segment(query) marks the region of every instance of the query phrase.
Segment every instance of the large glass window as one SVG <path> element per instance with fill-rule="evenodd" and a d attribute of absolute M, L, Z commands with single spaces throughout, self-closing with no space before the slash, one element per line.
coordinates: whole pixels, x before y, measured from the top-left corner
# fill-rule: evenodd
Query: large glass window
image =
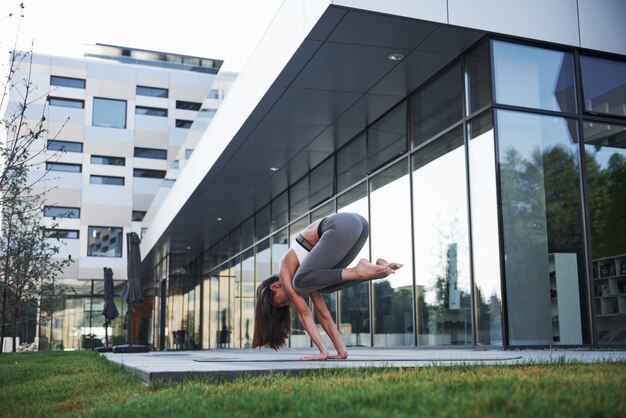
<path fill-rule="evenodd" d="M 470 52 L 465 58 L 465 72 L 466 94 L 466 110 L 469 115 L 483 108 L 491 103 L 491 86 L 490 67 L 489 42 L 485 42 Z"/>
<path fill-rule="evenodd" d="M 366 134 L 361 134 L 352 140 L 337 152 L 337 184 L 338 192 L 345 190 L 354 184 L 366 177 L 367 173 L 366 159 L 367 157 L 366 138 Z"/>
<path fill-rule="evenodd" d="M 255 215 L 255 240 L 259 240 L 269 235 L 270 231 L 271 222 L 270 211 L 270 205 L 266 205 L 266 206 L 260 209 Z"/>
<path fill-rule="evenodd" d="M 380 119 L 367 130 L 367 171 L 371 172 L 397 157 L 406 151 L 406 100 Z"/>
<path fill-rule="evenodd" d="M 414 234 L 415 292 L 417 296 L 416 322 L 418 333 L 418 345 L 454 345 L 471 343 L 471 312 L 466 178 L 462 128 L 459 127 L 424 148 L 412 156 L 413 184 L 413 196 L 416 203 L 413 208 Z"/>
<path fill-rule="evenodd" d="M 574 72 L 572 54 L 564 52 L 494 40 L 493 45 L 495 90 L 497 103 L 555 111 L 576 113 Z"/>
<path fill-rule="evenodd" d="M 365 282 L 338 292 L 339 317 L 337 321 L 343 340 L 347 347 L 360 346 L 371 346 L 370 297 L 371 282 Z M 350 212 L 359 214 L 365 218 L 369 219 L 368 200 L 368 190 L 367 183 L 363 182 L 337 198 L 337 212 Z M 369 242 L 369 237 L 360 252 L 348 267 L 354 267 L 361 258 L 370 259 Z"/>
<path fill-rule="evenodd" d="M 582 81 L 584 110 L 589 113 L 613 115 L 622 117 L 626 116 L 626 62 L 617 61 L 587 56 L 580 56 Z"/>
<path fill-rule="evenodd" d="M 626 187 L 626 126 L 594 122 L 584 122 L 584 135 L 591 231 L 594 298 L 598 344 L 626 344 L 626 224 L 623 219 L 626 212 L 626 201 L 624 194 Z"/>
<path fill-rule="evenodd" d="M 370 180 L 370 232 L 371 254 L 373 262 L 380 258 L 405 264 L 394 274 L 385 279 L 374 281 L 374 315 L 374 346 L 401 346 L 414 345 L 413 297 L 411 226 L 410 204 L 395 205 L 389 203 L 397 200 L 399 196 L 410 196 L 410 182 L 408 172 L 408 161 L 404 159 L 383 171 Z"/>
<path fill-rule="evenodd" d="M 326 160 L 312 170 L 309 179 L 310 183 L 309 188 L 309 207 L 314 207 L 333 196 L 334 162 L 334 156 Z"/>
<path fill-rule="evenodd" d="M 305 176 L 289 188 L 289 219 L 293 220 L 305 214 L 309 209 L 309 176 Z"/>
<path fill-rule="evenodd" d="M 283 193 L 274 199 L 271 203 L 271 215 L 272 231 L 275 231 L 288 223 L 289 208 L 288 207 L 288 196 L 287 192 L 283 192 Z"/>
<path fill-rule="evenodd" d="M 500 110 L 497 114 L 501 198 L 509 337 L 511 345 L 581 344 L 587 341 L 581 325 L 585 320 L 587 294 L 584 282 L 584 263 L 577 128 L 576 122 L 559 117 L 544 116 Z"/>
<path fill-rule="evenodd" d="M 482 345 L 502 345 L 502 302 L 498 212 L 495 150 L 493 126 L 491 111 L 471 120 L 468 124 L 469 148 L 469 167 L 473 264 L 476 343 Z"/>
<path fill-rule="evenodd" d="M 124 100 L 119 100 L 93 97 L 93 117 L 92 122 L 93 126 L 109 127 L 116 128 L 126 128 L 126 112 L 127 102 Z"/>
<path fill-rule="evenodd" d="M 252 248 L 243 254 L 241 266 L 241 341 L 240 348 L 250 348 L 253 336 L 254 318 L 255 279 L 255 260 Z"/>
<path fill-rule="evenodd" d="M 176 108 L 178 109 L 189 110 L 193 110 L 195 111 L 200 110 L 202 104 L 197 102 L 182 101 L 178 100 L 176 102 Z"/>
<path fill-rule="evenodd" d="M 412 146 L 416 147 L 461 120 L 463 113 L 463 77 L 461 73 L 461 66 L 457 63 L 443 73 L 437 76 L 434 80 L 419 91 L 411 99 Z"/>
<path fill-rule="evenodd" d="M 290 339 L 290 347 L 303 348 L 309 347 L 311 343 L 309 336 L 304 329 L 304 328 L 297 315 L 294 315 L 292 321 L 292 333 Z M 309 225 L 309 220 L 307 216 L 291 224 L 289 228 L 288 242 L 292 242 L 296 235 Z M 332 315 L 336 313 L 336 304 L 332 301 L 334 298 L 329 298 L 323 296 Z M 332 344 L 326 335 L 324 331 L 320 329 L 320 332 L 326 344 Z M 309 296 L 304 296 L 304 300 L 309 301 Z M 312 306 L 310 302 L 308 306 Z M 336 318 L 335 314 L 332 318 Z"/>
<path fill-rule="evenodd" d="M 122 257 L 123 237 L 123 229 L 115 227 L 106 227 L 88 226 L 88 248 L 87 255 L 97 257 Z"/>

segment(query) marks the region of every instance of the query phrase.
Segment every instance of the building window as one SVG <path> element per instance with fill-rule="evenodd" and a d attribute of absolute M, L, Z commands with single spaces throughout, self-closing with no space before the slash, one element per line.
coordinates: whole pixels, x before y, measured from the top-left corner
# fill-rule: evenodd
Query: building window
<path fill-rule="evenodd" d="M 491 103 L 491 87 L 490 64 L 489 43 L 485 42 L 470 52 L 465 59 L 465 69 L 467 116 L 487 106 Z"/>
<path fill-rule="evenodd" d="M 67 87 L 83 89 L 85 88 L 85 80 L 83 79 L 59 76 L 50 76 L 50 85 L 52 86 Z"/>
<path fill-rule="evenodd" d="M 179 160 L 174 160 L 172 163 L 171 168 L 174 169 L 178 169 L 179 167 Z"/>
<path fill-rule="evenodd" d="M 44 231 L 47 238 L 58 239 L 79 239 L 79 230 L 55 229 L 48 229 Z"/>
<path fill-rule="evenodd" d="M 188 129 L 192 127 L 193 121 L 189 120 L 176 119 L 175 124 L 175 125 L 177 128 L 181 128 Z"/>
<path fill-rule="evenodd" d="M 161 170 L 141 169 L 134 169 L 133 172 L 134 177 L 147 178 L 152 178 L 161 179 L 165 178 L 166 171 Z"/>
<path fill-rule="evenodd" d="M 124 177 L 107 176 L 99 175 L 90 175 L 90 184 L 113 185 L 119 185 L 123 186 L 125 183 Z"/>
<path fill-rule="evenodd" d="M 411 98 L 411 124 L 412 146 L 417 147 L 461 120 L 463 116 L 463 81 L 460 64 L 456 64 L 449 69 L 439 75 Z"/>
<path fill-rule="evenodd" d="M 208 94 L 207 97 L 207 98 L 212 99 L 218 99 L 219 97 L 219 90 L 215 89 L 211 89 Z"/>
<path fill-rule="evenodd" d="M 185 101 L 178 101 L 177 99 L 176 104 L 176 108 L 178 109 L 191 110 L 196 111 L 200 110 L 202 104 L 201 103 Z"/>
<path fill-rule="evenodd" d="M 626 62 L 622 62 L 605 59 L 586 56 L 580 57 L 584 105 L 584 111 L 593 114 L 601 114 L 626 117 Z"/>
<path fill-rule="evenodd" d="M 367 156 L 366 145 L 366 134 L 361 134 L 352 140 L 337 152 L 337 187 L 339 192 L 345 190 L 354 184 L 366 177 L 367 173 L 366 160 Z"/>
<path fill-rule="evenodd" d="M 167 117 L 168 115 L 168 109 L 150 107 L 142 106 L 136 106 L 135 111 L 136 115 L 146 115 L 150 116 Z"/>
<path fill-rule="evenodd" d="M 186 149 L 185 152 L 185 159 L 189 159 L 193 152 L 193 149 Z"/>
<path fill-rule="evenodd" d="M 313 169 L 310 174 L 309 179 L 310 182 L 309 187 L 310 195 L 309 200 L 309 204 L 311 208 L 333 196 L 334 163 L 334 159 L 332 156 Z"/>
<path fill-rule="evenodd" d="M 496 113 L 502 233 L 503 250 L 505 258 L 506 301 L 509 321 L 509 345 L 583 344 L 583 315 L 589 310 L 584 306 L 587 296 L 581 293 L 586 287 L 585 272 L 586 256 L 584 250 L 580 184 L 578 127 L 576 121 L 554 116 L 547 116 L 498 109 Z M 567 314 L 563 314 L 565 305 Z"/>
<path fill-rule="evenodd" d="M 122 240 L 123 229 L 115 227 L 102 227 L 88 226 L 88 256 L 99 257 L 122 257 L 122 253 L 123 239 Z"/>
<path fill-rule="evenodd" d="M 46 162 L 46 170 L 49 171 L 67 172 L 74 173 L 79 173 L 82 171 L 82 167 L 80 164 L 60 163 L 56 162 L 54 163 Z"/>
<path fill-rule="evenodd" d="M 167 159 L 167 150 L 146 148 L 134 147 L 134 157 L 140 158 L 159 159 L 163 160 Z"/>
<path fill-rule="evenodd" d="M 404 101 L 381 119 L 369 128 L 367 132 L 367 171 L 371 172 L 397 157 L 406 151 L 406 101 Z"/>
<path fill-rule="evenodd" d="M 570 53 L 552 50 L 500 41 L 493 41 L 494 76 L 496 99 L 498 103 L 553 111 L 575 113 L 576 109 L 573 58 Z"/>
<path fill-rule="evenodd" d="M 48 97 L 48 99 L 50 106 L 64 107 L 73 108 L 84 109 L 84 100 L 75 99 L 71 99 L 56 97 Z"/>
<path fill-rule="evenodd" d="M 136 95 L 145 96 L 168 98 L 168 90 L 169 89 L 144 86 L 136 86 Z"/>
<path fill-rule="evenodd" d="M 121 157 L 100 156 L 96 155 L 92 155 L 91 158 L 91 164 L 108 165 L 121 166 L 125 166 L 125 158 Z"/>
<path fill-rule="evenodd" d="M 289 219 L 292 220 L 296 219 L 305 214 L 309 208 L 309 176 L 305 176 L 294 184 L 289 188 Z"/>
<path fill-rule="evenodd" d="M 132 211 L 132 221 L 135 222 L 142 222 L 146 214 L 146 211 Z"/>
<path fill-rule="evenodd" d="M 125 100 L 121 100 L 101 98 L 93 98 L 93 120 L 92 122 L 93 126 L 109 127 L 114 128 L 119 128 L 126 129 L 126 122 L 127 104 Z"/>
<path fill-rule="evenodd" d="M 67 218 L 80 218 L 80 208 L 76 207 L 47 206 L 44 206 L 44 217 Z"/>
<path fill-rule="evenodd" d="M 82 153 L 83 149 L 83 144 L 78 142 L 74 142 L 57 140 L 47 140 L 47 150 Z"/>
<path fill-rule="evenodd" d="M 285 191 L 271 202 L 271 228 L 273 232 L 277 230 L 288 223 L 289 219 L 288 195 L 287 191 Z"/>

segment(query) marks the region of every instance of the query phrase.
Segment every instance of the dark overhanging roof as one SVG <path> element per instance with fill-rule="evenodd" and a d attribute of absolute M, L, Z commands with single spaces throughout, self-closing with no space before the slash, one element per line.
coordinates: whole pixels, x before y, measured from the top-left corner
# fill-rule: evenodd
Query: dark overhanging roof
<path fill-rule="evenodd" d="M 407 96 L 481 38 L 484 32 L 437 23 L 331 6 L 324 13 L 213 166 L 178 213 L 144 260 L 144 274 L 150 271 L 157 253 L 181 254 L 181 263 L 208 248 L 249 217 Z M 405 59 L 398 61 L 389 60 L 388 55 L 402 53 Z M 270 171 L 269 167 L 279 167 L 277 172 Z"/>

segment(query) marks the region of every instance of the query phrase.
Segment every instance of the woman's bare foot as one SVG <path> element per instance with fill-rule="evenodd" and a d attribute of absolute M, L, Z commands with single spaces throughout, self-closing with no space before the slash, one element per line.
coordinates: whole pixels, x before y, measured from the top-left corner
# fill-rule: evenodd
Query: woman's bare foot
<path fill-rule="evenodd" d="M 363 258 L 359 260 L 359 261 L 356 267 L 354 268 L 358 276 L 357 279 L 377 279 L 386 277 L 393 273 L 393 270 L 387 266 L 373 264 L 368 260 Z"/>
<path fill-rule="evenodd" d="M 390 268 L 395 271 L 396 270 L 400 269 L 403 265 L 404 264 L 398 263 L 390 263 L 385 260 L 381 258 L 378 258 L 376 262 L 376 265 L 389 267 Z"/>

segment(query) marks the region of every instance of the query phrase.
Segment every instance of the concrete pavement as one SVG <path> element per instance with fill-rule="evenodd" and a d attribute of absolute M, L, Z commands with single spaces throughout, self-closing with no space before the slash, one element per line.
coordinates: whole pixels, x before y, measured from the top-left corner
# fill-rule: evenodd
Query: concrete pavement
<path fill-rule="evenodd" d="M 111 362 L 137 375 L 145 382 L 160 380 L 177 380 L 195 377 L 233 378 L 241 375 L 277 373 L 296 373 L 313 369 L 338 368 L 387 367 L 416 367 L 438 365 L 467 364 L 514 364 L 534 362 L 546 362 L 577 361 L 586 362 L 609 361 L 626 361 L 626 351 L 564 350 L 559 349 L 533 350 L 484 350 L 445 348 L 432 349 L 412 348 L 349 348 L 349 359 L 317 362 L 297 360 L 302 356 L 315 355 L 317 351 L 302 349 L 287 349 L 276 352 L 269 350 L 240 350 L 234 349 L 191 351 L 175 351 L 140 353 L 101 353 Z"/>

